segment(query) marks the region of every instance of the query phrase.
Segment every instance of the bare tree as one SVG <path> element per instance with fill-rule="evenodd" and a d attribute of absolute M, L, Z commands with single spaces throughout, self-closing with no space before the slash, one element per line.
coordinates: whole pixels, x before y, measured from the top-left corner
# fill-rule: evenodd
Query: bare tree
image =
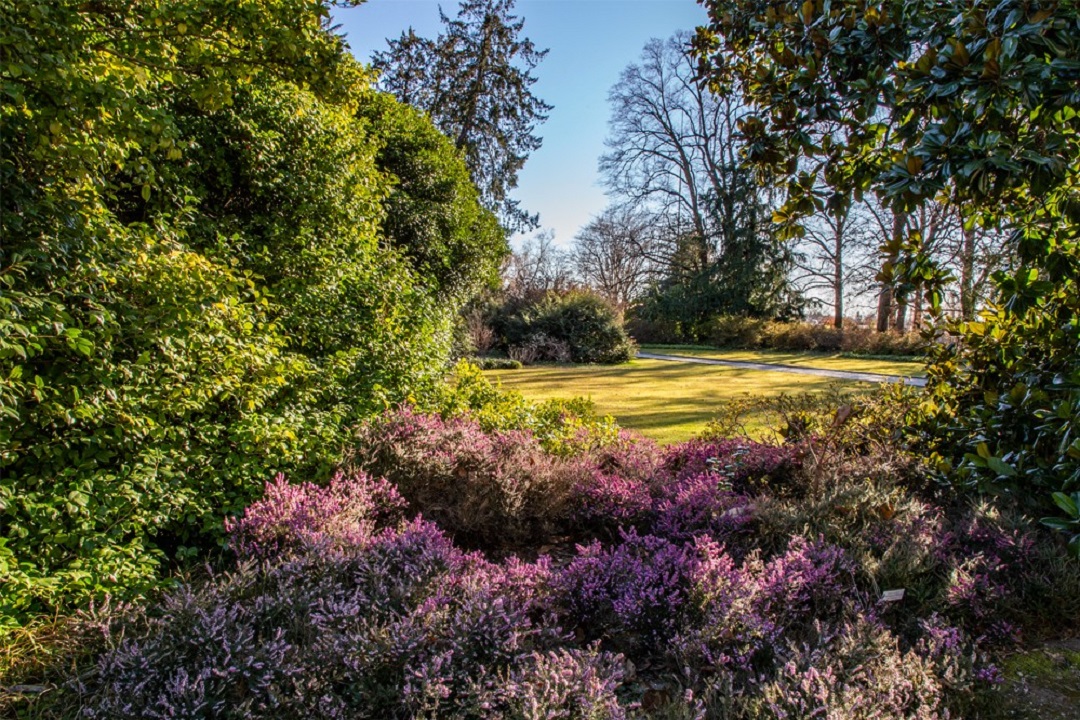
<path fill-rule="evenodd" d="M 994 272 L 1004 268 L 1011 253 L 1006 248 L 1007 236 L 997 227 L 981 227 L 973 218 L 964 218 L 962 207 L 952 206 L 951 211 L 955 213 L 954 231 L 941 245 L 939 253 L 935 259 L 951 271 L 958 282 L 946 289 L 945 307 L 950 314 L 969 321 L 974 319 L 980 305 L 988 299 L 992 285 L 989 281 Z"/>
<path fill-rule="evenodd" d="M 625 310 L 633 300 L 643 292 L 648 281 L 654 273 L 655 264 L 651 260 L 655 238 L 648 218 L 627 208 L 610 207 L 580 230 L 571 251 L 573 266 L 582 281 L 594 289 L 620 310 Z"/>
<path fill-rule="evenodd" d="M 736 197 L 736 184 L 743 180 L 739 175 L 739 148 L 735 140 L 737 120 L 745 113 L 737 97 L 714 95 L 696 81 L 696 64 L 688 52 L 690 33 L 680 33 L 665 41 L 653 39 L 643 49 L 640 63 L 628 66 L 608 96 L 612 107 L 607 153 L 599 161 L 604 183 L 611 194 L 657 217 L 653 223 L 668 230 L 667 235 L 672 238 L 695 237 L 699 243 L 696 263 L 705 268 L 718 252 L 723 253 L 723 227 L 716 220 L 736 214 L 715 206 L 720 199 Z"/>
<path fill-rule="evenodd" d="M 900 217 L 902 224 L 899 231 L 903 237 L 917 240 L 921 246 L 923 255 L 941 267 L 951 271 L 954 281 L 946 286 L 944 309 L 949 314 L 970 320 L 974 318 L 977 306 L 984 299 L 989 277 L 1003 263 L 1005 236 L 993 228 L 981 228 L 971 222 L 965 224 L 961 207 L 943 199 L 926 201 Z M 900 331 L 920 328 L 928 302 L 927 289 L 920 280 L 918 272 L 907 273 L 910 277 L 905 278 L 902 272 L 889 283 L 889 325 Z M 889 237 L 898 223 L 898 216 L 878 204 L 870 202 L 865 205 L 877 225 L 881 237 Z"/>
<path fill-rule="evenodd" d="M 503 272 L 505 288 L 510 297 L 529 297 L 552 291 L 559 292 L 571 289 L 574 285 L 573 274 L 569 254 L 554 245 L 554 231 L 544 230 L 524 241 L 520 249 L 512 254 L 508 260 Z"/>
<path fill-rule="evenodd" d="M 877 249 L 881 242 L 875 223 L 862 206 L 857 204 L 832 211 L 823 210 L 806 219 L 803 224 L 805 233 L 795 245 L 793 281 L 807 297 L 832 309 L 834 327 L 840 328 L 850 304 L 872 289 L 870 282 L 876 275 Z"/>

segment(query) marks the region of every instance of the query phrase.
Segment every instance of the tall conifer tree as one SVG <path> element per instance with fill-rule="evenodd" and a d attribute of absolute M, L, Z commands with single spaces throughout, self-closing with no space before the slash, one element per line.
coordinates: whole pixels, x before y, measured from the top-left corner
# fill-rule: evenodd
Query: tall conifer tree
<path fill-rule="evenodd" d="M 536 49 L 531 40 L 522 37 L 524 21 L 510 14 L 515 0 L 464 0 L 454 20 L 439 11 L 444 30 L 435 41 L 418 37 L 411 28 L 374 57 L 374 66 L 381 71 L 381 86 L 401 100 L 426 112 L 463 153 L 486 206 L 498 214 L 504 227 L 511 231 L 532 229 L 538 226 L 538 216 L 527 213 L 508 193 L 516 187 L 518 174 L 530 154 L 541 146 L 542 138 L 535 134 L 536 126 L 545 120 L 551 107 L 532 94 L 531 87 L 537 79 L 531 73 L 548 51 Z"/>

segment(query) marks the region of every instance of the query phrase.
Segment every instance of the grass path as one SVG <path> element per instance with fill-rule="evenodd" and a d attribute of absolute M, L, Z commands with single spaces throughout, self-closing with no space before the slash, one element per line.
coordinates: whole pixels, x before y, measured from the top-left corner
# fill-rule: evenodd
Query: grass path
<path fill-rule="evenodd" d="M 882 382 L 903 382 L 910 385 L 925 386 L 926 382 L 925 378 L 909 377 L 902 375 L 893 375 L 870 373 L 796 365 L 720 359 L 709 357 L 658 354 L 639 351 L 637 357 L 643 359 L 661 360 L 675 362 L 720 365 L 745 369 L 793 373 L 805 375 L 830 377 L 834 379 L 851 381 Z"/>
<path fill-rule="evenodd" d="M 615 366 L 578 365 L 543 365 L 514 370 L 486 371 L 487 376 L 533 400 L 582 396 L 590 398 L 600 413 L 613 415 L 624 427 L 634 429 L 663 443 L 685 440 L 702 431 L 721 403 L 747 395 L 755 397 L 821 391 L 831 386 L 870 387 L 865 383 L 837 381 L 831 378 L 709 365 L 638 359 L 626 364 Z"/>
<path fill-rule="evenodd" d="M 811 352 L 792 352 L 768 350 L 726 350 L 696 346 L 658 345 L 642 345 L 641 350 L 646 352 L 731 361 L 769 363 L 834 370 L 902 376 L 922 377 L 926 374 L 923 365 L 919 360 L 902 358 L 862 357 L 839 353 Z"/>

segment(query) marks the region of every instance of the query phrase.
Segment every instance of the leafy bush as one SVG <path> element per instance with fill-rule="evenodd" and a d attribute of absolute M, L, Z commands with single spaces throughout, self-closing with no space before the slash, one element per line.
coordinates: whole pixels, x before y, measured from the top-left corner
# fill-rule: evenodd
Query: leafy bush
<path fill-rule="evenodd" d="M 329 477 L 340 460 L 350 427 L 389 404 L 432 389 L 444 369 L 453 317 L 465 291 L 491 275 L 506 244 L 451 145 L 419 113 L 372 91 L 371 78 L 326 25 L 323 3 L 269 0 L 238 9 L 218 0 L 193 0 L 160 7 L 109 1 L 92 4 L 6 4 L 0 10 L 5 55 L 0 268 L 0 572 L 4 572 L 0 625 L 112 592 L 137 594 L 155 583 L 162 567 L 184 562 L 219 543 L 223 516 L 241 510 L 276 471 L 320 481 Z"/>
<path fill-rule="evenodd" d="M 543 332 L 529 333 L 520 344 L 508 346 L 507 353 L 511 358 L 525 365 L 529 365 L 541 362 L 568 363 L 572 361 L 573 353 L 569 344 L 566 340 L 560 339 Z"/>
<path fill-rule="evenodd" d="M 738 316 L 721 315 L 713 317 L 709 320 L 703 331 L 703 340 L 718 347 L 748 348 L 761 346 L 763 330 L 769 321 L 763 319 Z"/>
<path fill-rule="evenodd" d="M 468 358 L 467 361 L 482 370 L 512 370 L 521 369 L 524 364 L 520 361 L 508 358 L 490 357 L 480 357 L 476 358 Z"/>
<path fill-rule="evenodd" d="M 1058 222 L 1048 228 L 1035 225 L 1022 231 L 1021 256 L 1031 267 L 1015 277 L 1000 273 L 995 279 L 1002 297 L 1001 303 L 985 309 L 980 320 L 957 326 L 961 341 L 938 346 L 928 369 L 928 411 L 919 429 L 921 439 L 931 444 L 940 463 L 958 485 L 1022 499 L 1037 513 L 1057 515 L 1049 521 L 1066 532 L 1077 525 L 1070 496 L 1080 490 L 1080 439 L 1075 436 L 1080 418 L 1080 373 L 1077 369 L 1077 357 L 1080 352 L 1080 287 L 1075 280 L 1080 269 L 1080 243 L 1063 229 L 1070 224 Z M 1074 531 L 1062 539 L 1069 542 L 1075 557 L 1080 557 L 1080 543 Z"/>
<path fill-rule="evenodd" d="M 860 355 L 911 356 L 924 354 L 927 341 L 917 332 L 900 333 L 894 332 L 882 333 L 849 323 L 839 330 L 830 324 L 796 321 L 780 322 L 751 317 L 718 315 L 710 318 L 693 334 L 672 330 L 666 331 L 637 320 L 631 322 L 632 335 L 638 342 L 661 343 L 703 343 L 720 348 L 767 349 L 790 351 L 809 351 L 842 352 Z"/>
<path fill-rule="evenodd" d="M 503 347 L 512 357 L 526 364 L 541 361 L 611 364 L 627 362 L 634 356 L 635 347 L 623 328 L 621 319 L 616 311 L 600 297 L 588 291 L 574 291 L 566 293 L 550 293 L 538 299 L 512 298 L 507 300 L 496 313 L 492 323 Z"/>

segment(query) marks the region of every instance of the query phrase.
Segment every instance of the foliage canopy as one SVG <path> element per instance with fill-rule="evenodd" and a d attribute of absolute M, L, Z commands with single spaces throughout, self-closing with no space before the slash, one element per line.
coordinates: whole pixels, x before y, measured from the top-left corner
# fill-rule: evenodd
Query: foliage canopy
<path fill-rule="evenodd" d="M 945 348 L 931 370 L 931 438 L 941 450 L 943 466 L 959 463 L 960 476 L 1026 495 L 1041 487 L 1069 493 L 1080 484 L 1080 378 L 1075 367 L 1080 348 L 1080 35 L 1080 10 L 1075 2 L 932 2 L 928 0 L 756 2 L 709 2 L 710 22 L 696 37 L 702 73 L 717 89 L 736 82 L 753 102 L 756 113 L 741 124 L 749 143 L 748 158 L 764 171 L 789 177 L 787 206 L 777 219 L 791 223 L 822 200 L 812 195 L 813 179 L 801 164 L 811 160 L 842 179 L 829 185 L 878 192 L 894 209 L 909 210 L 926 198 L 941 197 L 961 207 L 967 224 L 1000 225 L 1010 231 L 1015 268 L 994 277 L 999 296 L 978 321 L 959 325 L 963 343 Z M 921 250 L 919 236 L 894 238 L 897 263 L 891 281 L 932 280 L 941 275 Z"/>
<path fill-rule="evenodd" d="M 493 274 L 506 242 L 452 147 L 417 112 L 371 90 L 372 75 L 355 62 L 329 27 L 328 6 L 311 0 L 103 2 L 0 2 L 3 151 L 1 168 L 3 245 L 0 249 L 0 558 L 3 591 L 0 616 L 9 618 L 118 588 L 137 590 L 155 579 L 161 567 L 215 541 L 222 515 L 241 508 L 275 470 L 301 470 L 323 477 L 339 459 L 349 425 L 432 384 L 446 361 L 452 315 L 467 290 Z"/>

